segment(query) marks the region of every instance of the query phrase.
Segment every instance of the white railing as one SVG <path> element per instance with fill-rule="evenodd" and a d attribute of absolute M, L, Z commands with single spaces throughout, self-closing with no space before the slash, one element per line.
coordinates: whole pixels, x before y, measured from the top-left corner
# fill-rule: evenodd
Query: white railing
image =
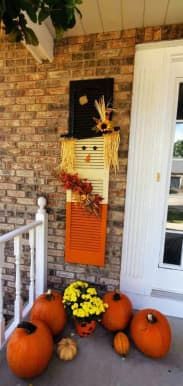
<path fill-rule="evenodd" d="M 27 315 L 31 308 L 34 301 L 35 297 L 45 291 L 47 282 L 47 252 L 48 216 L 45 208 L 46 204 L 46 200 L 43 196 L 38 199 L 38 212 L 37 210 L 35 221 L 29 224 L 7 233 L 0 237 L 0 349 L 4 345 L 12 332 L 20 321 Z M 3 267 L 5 259 L 4 250 L 5 252 L 5 243 L 10 240 L 13 240 L 14 244 L 14 251 L 16 272 L 15 287 L 14 320 L 5 328 L 5 321 L 3 313 L 4 304 L 3 303 L 4 294 L 3 287 Z M 29 293 L 28 303 L 23 307 L 23 304 L 21 294 L 21 267 L 22 245 L 22 235 L 28 233 L 29 235 L 30 259 L 30 272 Z"/>

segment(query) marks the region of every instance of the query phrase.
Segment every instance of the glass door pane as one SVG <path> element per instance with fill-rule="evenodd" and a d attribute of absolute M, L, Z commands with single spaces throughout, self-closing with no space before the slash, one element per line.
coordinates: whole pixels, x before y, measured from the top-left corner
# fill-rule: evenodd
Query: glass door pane
<path fill-rule="evenodd" d="M 167 264 L 176 265 L 180 266 L 182 264 L 183 250 L 183 120 L 177 120 L 176 124 L 174 144 L 172 162 L 171 174 L 169 194 L 168 203 L 168 207 L 166 229 L 163 263 Z M 180 100 L 179 103 L 180 106 Z"/>

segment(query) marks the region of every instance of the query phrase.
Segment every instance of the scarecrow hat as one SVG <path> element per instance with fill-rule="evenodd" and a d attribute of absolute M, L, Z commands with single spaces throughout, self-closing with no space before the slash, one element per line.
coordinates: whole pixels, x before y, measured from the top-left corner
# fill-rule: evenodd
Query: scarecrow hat
<path fill-rule="evenodd" d="M 61 135 L 61 137 L 79 139 L 83 139 L 101 136 L 104 134 L 108 134 L 114 130 L 114 126 L 112 122 L 112 116 L 115 109 L 113 109 L 113 88 L 114 78 L 104 78 L 100 79 L 91 79 L 75 81 L 70 81 L 70 96 L 69 111 L 70 111 L 68 124 L 69 128 L 67 135 Z"/>
<path fill-rule="evenodd" d="M 94 117 L 90 115 L 86 116 L 87 111 L 86 107 L 82 107 L 84 111 L 83 112 L 83 116 L 84 122 L 81 118 L 80 122 L 78 122 L 76 117 L 76 122 L 74 126 L 72 124 L 73 120 L 72 113 L 70 116 L 70 128 L 68 133 L 60 136 L 62 138 L 69 138 L 82 139 L 96 137 L 101 136 L 107 134 L 111 134 L 120 130 L 120 128 L 113 125 L 112 119 L 112 115 L 115 109 L 111 107 L 109 103 L 106 105 L 103 94 L 99 99 L 95 99 L 94 104 L 96 111 L 95 115 L 99 115 Z M 87 105 L 86 100 L 87 102 L 87 96 L 81 96 L 80 99 L 80 104 L 83 106 Z"/>

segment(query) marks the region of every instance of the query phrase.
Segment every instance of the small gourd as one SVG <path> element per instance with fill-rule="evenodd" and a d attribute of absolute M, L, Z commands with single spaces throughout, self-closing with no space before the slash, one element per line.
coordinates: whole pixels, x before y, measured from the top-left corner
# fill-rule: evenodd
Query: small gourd
<path fill-rule="evenodd" d="M 73 359 L 74 359 L 77 354 L 78 350 L 76 341 L 70 338 L 63 338 L 58 344 L 57 349 L 57 353 L 60 359 L 65 361 L 69 361 Z"/>
<path fill-rule="evenodd" d="M 126 357 L 129 352 L 130 348 L 130 343 L 128 338 L 127 335 L 122 332 L 118 332 L 115 336 L 113 341 L 113 345 L 115 352 L 124 358 Z"/>

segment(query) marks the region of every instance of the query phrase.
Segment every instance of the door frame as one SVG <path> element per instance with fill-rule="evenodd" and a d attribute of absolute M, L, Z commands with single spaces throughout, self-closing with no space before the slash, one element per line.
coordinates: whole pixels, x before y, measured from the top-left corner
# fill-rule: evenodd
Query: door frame
<path fill-rule="evenodd" d="M 166 220 L 167 199 L 165 200 L 167 187 L 169 183 L 170 159 L 173 144 L 173 127 L 175 123 L 177 100 L 175 88 L 175 79 L 172 69 L 174 64 L 183 63 L 183 40 L 162 42 L 138 45 L 136 49 L 132 104 L 129 151 L 124 225 L 122 249 L 122 257 L 120 281 L 120 289 L 129 295 L 133 302 L 134 308 L 154 307 L 159 309 L 166 314 L 183 317 L 183 313 L 180 309 L 180 303 L 183 299 L 183 294 L 178 297 L 171 291 L 159 292 L 153 289 L 153 282 L 159 261 L 159 250 L 162 243 L 162 230 Z M 144 150 L 143 143 L 147 145 L 147 135 L 155 148 L 155 135 L 160 135 L 160 141 L 164 144 L 163 148 L 160 142 L 157 147 L 159 151 L 156 155 L 150 147 Z M 143 176 L 138 175 L 138 166 L 143 164 L 140 148 L 145 152 L 146 161 L 148 156 L 147 151 L 151 152 L 149 165 L 144 164 Z M 138 213 L 141 214 L 144 209 L 145 220 L 138 223 Z M 159 97 L 159 102 L 163 101 L 162 108 L 158 110 L 158 103 L 152 104 Z M 154 122 L 148 124 L 148 116 L 154 113 Z M 159 199 L 163 202 L 160 214 L 157 203 Z M 143 178 L 142 199 L 140 202 L 141 194 L 140 178 Z M 141 117 L 142 109 L 146 110 L 146 118 Z M 166 123 L 166 137 L 161 127 L 165 127 Z M 156 229 L 156 215 L 158 219 L 158 229 Z M 170 90 L 174 90 L 174 96 L 173 100 Z M 153 230 L 151 239 L 150 234 L 151 225 Z M 146 63 L 142 60 L 143 56 L 147 58 Z M 165 161 L 161 154 L 165 152 Z M 157 82 L 153 84 L 153 76 Z M 138 231 L 141 226 L 143 231 Z M 161 180 L 157 181 L 160 175 Z M 145 80 L 148 86 L 146 87 Z"/>

